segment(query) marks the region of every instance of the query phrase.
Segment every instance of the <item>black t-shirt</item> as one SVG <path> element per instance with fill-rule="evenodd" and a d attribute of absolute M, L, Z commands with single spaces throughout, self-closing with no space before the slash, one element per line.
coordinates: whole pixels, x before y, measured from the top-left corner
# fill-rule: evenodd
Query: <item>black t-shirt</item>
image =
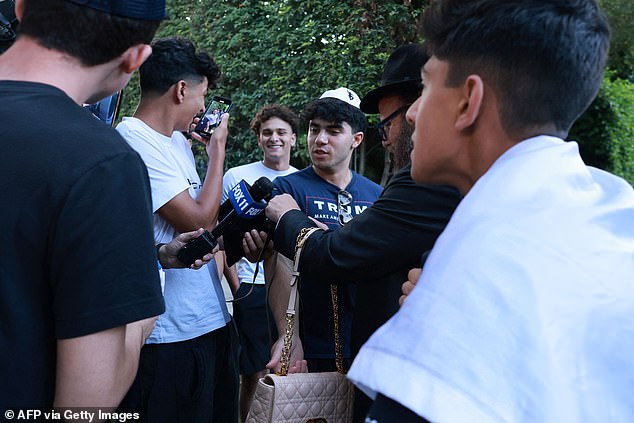
<path fill-rule="evenodd" d="M 36 83 L 0 81 L 0 120 L 1 124 L 0 183 L 0 319 L 0 410 L 19 407 L 50 407 L 53 401 L 55 382 L 56 340 L 77 337 L 101 331 L 162 313 L 164 309 L 153 242 L 150 188 L 146 168 L 138 155 L 125 142 L 114 129 L 102 123 L 56 88 Z"/>

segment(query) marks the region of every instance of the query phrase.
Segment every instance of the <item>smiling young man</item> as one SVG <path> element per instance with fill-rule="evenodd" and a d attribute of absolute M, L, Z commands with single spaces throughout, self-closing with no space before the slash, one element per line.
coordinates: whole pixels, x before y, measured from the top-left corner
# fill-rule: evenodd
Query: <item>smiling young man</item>
<path fill-rule="evenodd" d="M 233 303 L 233 313 L 240 337 L 240 372 L 241 376 L 240 397 L 240 410 L 241 420 L 245 421 L 253 396 L 257 382 L 265 373 L 270 354 L 269 335 L 266 305 L 266 294 L 263 263 L 257 264 L 253 263 L 242 257 L 234 266 L 225 266 L 225 274 L 235 298 L 242 298 Z M 270 180 L 298 171 L 290 163 L 291 150 L 295 145 L 299 128 L 299 117 L 291 110 L 281 105 L 273 104 L 260 109 L 251 123 L 251 128 L 256 136 L 258 145 L 263 153 L 263 160 L 229 169 L 223 177 L 223 202 L 227 199 L 231 189 L 242 180 L 252 184 L 263 175 Z M 258 264 L 260 268 L 254 282 L 255 269 Z"/>
<path fill-rule="evenodd" d="M 563 141 L 575 120 L 590 104 L 600 89 L 609 43 L 608 22 L 594 0 L 440 0 L 427 11 L 422 26 L 432 55 L 422 71 L 424 91 L 407 113 L 408 121 L 415 122 L 412 176 L 417 182 L 453 184 L 466 194 L 428 258 L 422 276 L 398 313 L 372 336 L 359 353 L 348 376 L 376 399 L 367 420 L 380 423 L 417 421 L 450 422 L 559 422 L 630 421 L 634 413 L 634 368 L 630 363 L 634 344 L 634 191 L 629 183 L 609 173 L 584 165 L 575 142 Z"/>

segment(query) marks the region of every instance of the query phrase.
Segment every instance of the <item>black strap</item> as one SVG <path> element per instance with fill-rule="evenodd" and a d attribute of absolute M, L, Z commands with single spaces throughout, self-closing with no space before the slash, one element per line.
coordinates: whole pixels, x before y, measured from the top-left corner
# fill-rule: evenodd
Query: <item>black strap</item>
<path fill-rule="evenodd" d="M 238 298 L 235 298 L 231 300 L 226 300 L 227 303 L 232 303 L 243 299 L 247 297 L 252 293 L 258 273 L 259 273 L 260 265 L 264 253 L 269 243 L 271 236 L 267 234 L 267 238 L 263 247 L 257 259 L 254 273 L 250 289 L 246 294 Z M 268 319 L 268 313 L 267 316 Z"/>

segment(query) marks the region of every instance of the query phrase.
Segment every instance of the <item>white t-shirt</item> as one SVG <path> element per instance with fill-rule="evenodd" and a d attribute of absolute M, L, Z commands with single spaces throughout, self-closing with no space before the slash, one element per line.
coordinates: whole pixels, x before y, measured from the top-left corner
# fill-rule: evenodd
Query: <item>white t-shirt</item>
<path fill-rule="evenodd" d="M 433 422 L 633 422 L 634 416 L 634 194 L 630 184 L 611 174 L 584 165 L 576 143 L 542 135 L 519 143 L 500 157 L 465 196 L 427 260 L 421 278 L 399 312 L 367 340 L 347 376 L 369 394 L 381 393 Z"/>
<path fill-rule="evenodd" d="M 252 163 L 235 167 L 228 170 L 223 177 L 223 193 L 222 202 L 228 198 L 228 194 L 231 189 L 243 179 L 249 184 L 253 184 L 258 179 L 263 176 L 272 181 L 278 176 L 282 176 L 298 171 L 292 166 L 285 170 L 281 171 L 276 170 L 266 167 L 262 161 Z M 240 283 L 253 283 L 253 278 L 256 264 L 249 262 L 247 259 L 243 258 L 236 263 L 237 272 Z M 260 267 L 255 284 L 264 284 L 263 262 L 258 263 Z"/>
<path fill-rule="evenodd" d="M 175 342 L 195 338 L 222 327 L 231 319 L 227 310 L 216 264 L 214 260 L 199 270 L 183 269 L 165 269 L 165 281 L 164 292 L 166 311 L 159 318 L 147 343 L 160 343 Z M 147 167 L 152 191 L 152 203 L 154 215 L 154 238 L 156 243 L 167 243 L 178 235 L 175 229 L 156 213 L 158 209 L 186 189 L 194 200 L 199 194 L 201 187 L 200 178 L 196 171 L 195 162 L 188 140 L 179 132 L 174 132 L 171 138 L 158 133 L 139 119 L 127 117 L 116 128 L 126 140 L 141 156 Z"/>

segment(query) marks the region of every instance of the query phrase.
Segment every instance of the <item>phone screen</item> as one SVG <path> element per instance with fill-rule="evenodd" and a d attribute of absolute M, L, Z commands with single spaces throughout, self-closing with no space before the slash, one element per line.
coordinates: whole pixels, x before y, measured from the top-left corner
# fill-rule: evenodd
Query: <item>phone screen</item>
<path fill-rule="evenodd" d="M 200 119 L 194 131 L 198 133 L 202 136 L 208 138 L 212 135 L 213 131 L 221 122 L 222 115 L 230 111 L 232 104 L 230 99 L 221 97 L 213 97 L 203 116 Z"/>
<path fill-rule="evenodd" d="M 95 116 L 107 124 L 113 126 L 115 125 L 119 115 L 121 105 L 122 91 L 119 91 L 93 104 L 87 104 L 83 106 L 91 112 Z"/>

